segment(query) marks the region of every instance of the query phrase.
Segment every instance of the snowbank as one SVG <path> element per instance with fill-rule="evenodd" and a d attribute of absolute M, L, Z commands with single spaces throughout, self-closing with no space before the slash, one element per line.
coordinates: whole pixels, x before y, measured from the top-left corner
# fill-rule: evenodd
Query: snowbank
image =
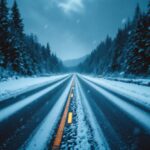
<path fill-rule="evenodd" d="M 126 78 L 122 78 L 118 77 L 120 78 L 112 77 L 107 77 L 106 79 L 117 81 L 119 81 L 129 83 L 134 83 L 140 85 L 150 86 L 150 79 L 141 79 L 143 78 L 139 79 L 134 78 L 136 79 Z"/>

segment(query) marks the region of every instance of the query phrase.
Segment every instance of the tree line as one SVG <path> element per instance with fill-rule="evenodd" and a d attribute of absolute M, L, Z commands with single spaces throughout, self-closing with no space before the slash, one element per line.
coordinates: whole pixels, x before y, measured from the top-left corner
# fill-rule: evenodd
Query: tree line
<path fill-rule="evenodd" d="M 4 76 L 23 75 L 28 75 L 26 76 L 35 75 L 39 75 L 51 73 L 58 72 L 62 71 L 62 63 L 57 57 L 57 56 L 52 53 L 49 44 L 45 46 L 41 45 L 38 41 L 38 40 L 36 36 L 32 34 L 27 36 L 24 32 L 24 26 L 18 6 L 16 1 L 14 1 L 12 8 L 8 8 L 7 4 L 7 0 L 0 0 L 0 73 L 0 77 Z"/>
<path fill-rule="evenodd" d="M 100 43 L 94 51 L 92 51 L 85 61 L 78 66 L 78 69 L 80 72 L 97 74 L 102 75 L 110 75 L 115 74 L 125 76 L 133 75 L 140 76 L 149 76 L 150 74 L 150 1 L 148 5 L 148 9 L 146 12 L 142 12 L 139 6 L 140 5 L 137 5 L 134 17 L 131 21 L 129 19 L 123 28 L 118 29 L 117 36 L 113 39 L 107 35 L 107 37 L 104 41 Z"/>

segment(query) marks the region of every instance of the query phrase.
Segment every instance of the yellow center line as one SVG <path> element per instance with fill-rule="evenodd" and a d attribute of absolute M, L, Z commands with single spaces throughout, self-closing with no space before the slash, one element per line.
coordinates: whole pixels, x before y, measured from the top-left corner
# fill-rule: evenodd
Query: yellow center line
<path fill-rule="evenodd" d="M 63 115 L 61 119 L 61 121 L 58 128 L 56 136 L 54 140 L 53 147 L 52 145 L 52 150 L 58 150 L 61 144 L 62 139 L 63 135 L 63 133 L 65 125 L 66 122 L 69 109 L 70 102 L 72 97 L 71 97 L 73 90 L 74 84 L 74 80 L 71 86 L 71 88 L 67 102 Z M 69 119 L 72 119 L 72 115 L 71 118 Z"/>
<path fill-rule="evenodd" d="M 68 124 L 71 124 L 72 122 L 72 116 L 73 116 L 72 112 L 69 112 L 68 117 Z"/>

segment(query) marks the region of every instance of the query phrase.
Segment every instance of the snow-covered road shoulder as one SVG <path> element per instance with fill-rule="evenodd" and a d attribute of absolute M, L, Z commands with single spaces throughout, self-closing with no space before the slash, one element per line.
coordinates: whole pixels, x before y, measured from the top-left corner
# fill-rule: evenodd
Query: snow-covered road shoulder
<path fill-rule="evenodd" d="M 40 87 L 53 82 L 57 80 L 61 79 L 67 76 L 69 74 L 64 74 L 66 75 L 61 75 L 45 77 L 30 77 L 26 78 L 12 79 L 2 82 L 0 82 L 0 101 L 1 101 L 8 98 L 12 96 L 15 96 L 24 92 L 32 90 L 32 89 Z"/>
<path fill-rule="evenodd" d="M 128 78 L 114 77 L 106 77 L 106 79 L 114 81 L 118 81 L 128 83 L 138 84 L 139 85 L 150 86 L 150 79 L 148 78 L 144 78 L 146 79 L 142 78 L 138 78 L 132 79 L 134 78 Z"/>
<path fill-rule="evenodd" d="M 150 107 L 150 87 L 139 85 L 131 83 L 126 83 L 118 81 L 114 81 L 101 78 L 96 78 L 84 75 L 80 75 L 84 78 L 93 82 L 114 92 L 119 93 L 122 95 L 123 95 L 139 103 L 141 103 L 147 107 Z"/>

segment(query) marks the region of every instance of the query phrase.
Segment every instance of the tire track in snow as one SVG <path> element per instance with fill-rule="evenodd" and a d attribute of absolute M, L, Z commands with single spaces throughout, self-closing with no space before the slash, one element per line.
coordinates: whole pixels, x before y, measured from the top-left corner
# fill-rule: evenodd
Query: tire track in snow
<path fill-rule="evenodd" d="M 101 126 L 105 136 L 106 137 L 111 148 L 112 149 L 116 150 L 117 149 L 142 149 L 148 147 L 149 143 L 150 132 L 149 127 L 149 115 L 144 111 L 133 105 L 132 105 L 127 101 L 123 100 L 116 96 L 112 94 L 108 91 L 83 78 L 79 74 L 79 79 L 82 84 L 82 87 L 90 91 L 88 95 L 89 95 L 89 102 L 96 116 L 100 126 Z M 103 115 L 99 115 L 101 111 Z"/>
<path fill-rule="evenodd" d="M 41 97 L 47 93 L 51 91 L 61 84 L 69 78 L 65 78 L 67 79 L 64 79 L 57 83 L 37 93 L 28 97 L 21 101 L 17 102 L 14 104 L 12 104 L 12 105 L 5 108 L 1 110 L 0 111 L 0 122 L 1 122 L 8 118 L 14 114 L 18 111 L 27 106 L 33 102 L 37 100 Z"/>
<path fill-rule="evenodd" d="M 77 93 L 79 97 L 80 101 L 79 103 L 80 103 L 84 106 L 81 106 L 84 111 L 84 113 L 86 116 L 86 118 L 90 127 L 92 132 L 92 139 L 93 143 L 95 143 L 94 147 L 92 147 L 93 148 L 95 149 L 108 150 L 110 149 L 108 144 L 107 143 L 107 142 L 100 127 L 99 127 L 93 112 L 92 111 L 92 110 L 85 95 L 83 90 L 82 89 L 81 85 L 77 77 L 76 81 L 77 89 Z M 83 126 L 81 125 L 82 126 L 81 129 L 79 127 L 78 134 L 77 138 L 79 135 L 79 137 L 83 135 L 81 133 L 80 131 L 82 130 Z M 91 143 L 88 143 L 87 145 L 87 149 L 91 149 L 91 145 Z M 83 142 L 81 146 L 84 148 Z M 85 124 L 86 126 L 88 125 L 86 124 Z M 91 132 L 89 133 L 90 135 L 91 133 Z M 87 143 L 87 141 L 85 142 Z"/>
<path fill-rule="evenodd" d="M 72 81 L 73 80 L 71 80 L 66 88 L 52 109 L 48 114 L 43 121 L 30 137 L 20 149 L 21 150 L 27 149 L 30 150 L 39 150 L 48 149 L 48 146 L 51 141 L 56 128 L 58 123 L 60 119 L 61 114 L 62 112 L 69 93 Z"/>

